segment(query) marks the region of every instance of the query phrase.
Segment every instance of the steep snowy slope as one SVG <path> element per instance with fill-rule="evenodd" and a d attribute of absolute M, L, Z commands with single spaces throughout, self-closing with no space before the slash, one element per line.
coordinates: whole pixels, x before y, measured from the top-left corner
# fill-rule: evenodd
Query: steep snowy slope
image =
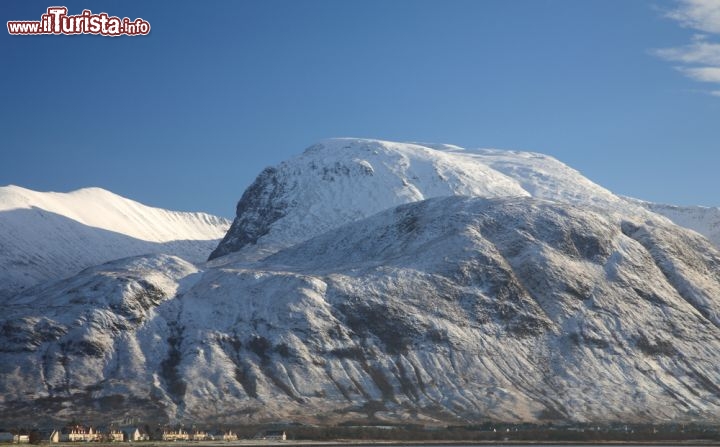
<path fill-rule="evenodd" d="M 0 418 L 15 420 L 35 415 L 97 417 L 102 410 L 162 420 L 209 421 L 290 420 L 331 423 L 346 420 L 399 421 L 559 420 L 602 421 L 718 420 L 720 411 L 720 254 L 703 238 L 659 218 L 654 220 L 528 198 L 491 199 L 447 197 L 407 204 L 332 230 L 318 237 L 280 251 L 258 263 L 232 263 L 200 273 L 177 259 L 133 260 L 86 271 L 74 278 L 14 298 L 0 319 L 0 397 Z"/>
<path fill-rule="evenodd" d="M 65 277 L 87 267 L 118 258 L 147 253 L 169 253 L 195 262 L 203 261 L 230 225 L 227 220 L 202 213 L 175 212 L 149 207 L 98 188 L 83 189 L 69 193 L 36 192 L 15 186 L 0 187 L 0 298 L 43 281 Z"/>
<path fill-rule="evenodd" d="M 232 384 L 237 399 L 206 382 L 196 387 L 189 385 L 182 399 L 193 416 L 255 403 L 252 407 L 300 419 L 306 418 L 308 407 L 332 420 L 350 417 L 404 420 L 417 411 L 421 418 L 474 421 L 483 418 L 510 420 L 570 419 L 579 420 L 663 420 L 718 417 L 720 409 L 719 366 L 720 255 L 704 240 L 669 224 L 595 213 L 569 206 L 524 199 L 495 200 L 442 198 L 400 207 L 349 225 L 276 254 L 256 268 L 230 267 L 208 274 L 189 292 L 182 320 L 186 333 L 180 369 L 189 377 L 215 377 L 215 383 Z M 211 409 L 206 402 L 229 402 Z"/>
<path fill-rule="evenodd" d="M 301 155 L 262 172 L 243 195 L 237 206 L 237 216 L 228 233 L 212 255 L 211 259 L 237 252 L 233 259 L 255 260 L 344 224 L 392 207 L 433 197 L 456 195 L 483 197 L 533 197 L 636 214 L 649 214 L 645 208 L 616 196 L 552 157 L 533 153 L 479 149 L 469 151 L 452 145 L 396 143 L 384 141 L 346 138 L 326 140 L 309 148 Z"/>

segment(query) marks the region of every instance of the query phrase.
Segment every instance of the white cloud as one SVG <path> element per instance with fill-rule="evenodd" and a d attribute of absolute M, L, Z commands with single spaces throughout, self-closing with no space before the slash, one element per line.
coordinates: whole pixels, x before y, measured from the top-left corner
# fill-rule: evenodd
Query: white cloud
<path fill-rule="evenodd" d="M 720 66 L 720 43 L 712 43 L 703 40 L 694 42 L 688 45 L 677 47 L 668 48 L 656 50 L 654 53 L 661 58 L 676 62 L 691 64 L 716 65 Z"/>
<path fill-rule="evenodd" d="M 668 13 L 668 17 L 679 21 L 683 26 L 711 33 L 720 33 L 720 0 L 679 0 L 679 6 L 675 9 Z"/>
<path fill-rule="evenodd" d="M 696 81 L 720 84 L 720 43 L 711 41 L 716 34 L 720 34 L 720 0 L 677 0 L 675 9 L 670 11 L 667 16 L 679 22 L 683 26 L 704 32 L 691 37 L 691 43 L 681 46 L 659 49 L 652 51 L 656 56 L 674 62 L 684 64 L 676 68 L 687 77 Z M 714 96 L 720 97 L 720 90 L 707 92 Z"/>
<path fill-rule="evenodd" d="M 720 83 L 720 67 L 679 67 L 678 69 L 682 72 L 687 76 L 697 81 L 704 82 L 716 83 Z"/>

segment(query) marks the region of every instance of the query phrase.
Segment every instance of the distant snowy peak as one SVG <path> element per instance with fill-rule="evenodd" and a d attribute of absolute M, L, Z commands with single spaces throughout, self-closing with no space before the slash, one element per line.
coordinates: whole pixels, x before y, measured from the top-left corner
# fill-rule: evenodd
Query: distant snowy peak
<path fill-rule="evenodd" d="M 20 209 L 40 209 L 66 217 L 87 226 L 104 229 L 142 240 L 154 242 L 165 242 L 183 239 L 190 240 L 211 240 L 221 238 L 230 222 L 223 218 L 203 213 L 178 212 L 147 206 L 97 187 L 79 189 L 68 193 L 48 192 L 39 192 L 12 185 L 0 188 L 0 213 Z"/>
<path fill-rule="evenodd" d="M 341 138 L 325 140 L 306 149 L 303 154 L 262 172 L 242 196 L 237 208 L 237 217 L 227 235 L 212 255 L 211 259 L 235 252 L 240 252 L 236 257 L 246 260 L 258 259 L 339 226 L 399 205 L 441 196 L 465 196 L 490 198 L 509 197 L 532 197 L 580 205 L 647 212 L 642 208 L 627 202 L 589 180 L 554 158 L 538 154 L 487 149 L 469 150 L 447 144 L 403 143 L 364 139 Z"/>
<path fill-rule="evenodd" d="M 68 193 L 38 192 L 15 186 L 0 187 L 0 298 L 9 296 L 21 290 L 45 281 L 66 277 L 88 267 L 116 259 L 150 253 L 162 253 L 179 256 L 192 262 L 203 262 L 230 225 L 228 220 L 207 214 L 170 211 L 146 206 L 99 188 L 87 188 Z"/>

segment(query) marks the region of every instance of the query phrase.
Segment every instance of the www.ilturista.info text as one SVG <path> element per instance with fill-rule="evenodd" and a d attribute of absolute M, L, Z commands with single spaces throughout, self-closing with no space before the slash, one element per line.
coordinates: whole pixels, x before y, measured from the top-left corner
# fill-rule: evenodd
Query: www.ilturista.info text
<path fill-rule="evenodd" d="M 132 36 L 149 34 L 151 28 L 150 23 L 140 18 L 133 20 L 111 16 L 106 13 L 93 14 L 90 10 L 83 10 L 81 14 L 72 16 L 67 15 L 68 9 L 64 7 L 49 7 L 46 14 L 42 14 L 40 21 L 7 21 L 8 33 L 16 35 L 61 34 L 97 34 L 105 36 L 116 36 L 127 35 Z"/>

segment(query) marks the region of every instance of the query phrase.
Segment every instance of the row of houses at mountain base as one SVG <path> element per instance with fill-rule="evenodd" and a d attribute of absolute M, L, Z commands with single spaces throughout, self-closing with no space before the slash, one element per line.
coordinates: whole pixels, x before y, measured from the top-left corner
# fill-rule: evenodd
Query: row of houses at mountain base
<path fill-rule="evenodd" d="M 100 432 L 92 427 L 88 427 L 80 425 L 67 426 L 61 430 L 54 430 L 48 440 L 53 443 L 66 442 L 92 442 L 109 441 L 113 442 L 134 441 L 146 441 L 150 439 L 149 435 L 141 427 L 128 427 L 112 428 L 104 432 Z"/>
<path fill-rule="evenodd" d="M 92 427 L 86 427 L 78 425 L 67 427 L 61 430 L 57 430 L 53 432 L 50 438 L 51 442 L 87 442 L 100 441 L 101 437 L 100 433 Z"/>
<path fill-rule="evenodd" d="M 98 429 L 94 427 L 76 424 L 67 426 L 59 430 L 37 430 L 33 432 L 35 441 L 47 443 L 84 442 L 134 442 L 155 440 L 170 441 L 237 441 L 241 438 L 233 430 L 215 431 L 210 432 L 198 429 L 187 430 L 183 428 L 159 428 L 154 432 L 152 437 L 143 427 L 135 426 L 119 427 L 115 426 L 108 429 Z M 28 443 L 33 439 L 33 435 L 26 431 L 12 432 L 6 432 L 0 429 L 0 443 Z M 255 435 L 255 439 L 282 441 L 287 439 L 286 432 L 273 430 L 260 432 Z"/>
<path fill-rule="evenodd" d="M 30 438 L 28 434 L 23 434 L 15 433 L 0 431 L 0 442 L 5 443 L 30 443 Z"/>
<path fill-rule="evenodd" d="M 181 428 L 177 429 L 163 429 L 161 440 L 166 441 L 204 441 L 213 440 L 234 441 L 238 441 L 238 435 L 231 431 L 231 430 L 223 432 L 213 433 L 211 434 L 202 430 L 193 430 L 189 432 Z"/>
<path fill-rule="evenodd" d="M 164 429 L 162 433 L 162 441 L 201 441 L 208 440 L 209 436 L 207 432 L 200 430 L 196 430 L 189 432 L 181 428 L 177 429 Z"/>
<path fill-rule="evenodd" d="M 175 429 L 163 429 L 161 437 L 162 441 L 208 441 L 212 440 L 217 441 L 236 441 L 239 439 L 238 435 L 231 430 L 209 433 L 202 430 L 195 430 L 187 431 L 180 427 Z M 257 434 L 254 439 L 271 440 L 280 440 L 285 441 L 287 436 L 285 431 L 265 431 Z"/>

